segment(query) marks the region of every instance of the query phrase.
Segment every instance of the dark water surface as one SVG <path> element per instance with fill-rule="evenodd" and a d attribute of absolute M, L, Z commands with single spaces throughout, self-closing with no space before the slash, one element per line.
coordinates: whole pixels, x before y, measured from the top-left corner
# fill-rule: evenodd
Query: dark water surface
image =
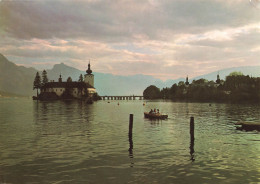
<path fill-rule="evenodd" d="M 30 99 L 16 98 L 0 98 L 0 183 L 117 183 L 191 183 L 195 184 L 208 183 L 232 183 L 237 184 L 260 183 L 260 134 L 256 132 L 245 132 L 236 130 L 234 123 L 240 120 L 247 121 L 260 121 L 260 105 L 213 104 L 210 106 L 206 103 L 180 103 L 157 101 L 148 101 L 144 107 L 141 100 L 130 101 L 120 101 L 120 105 L 117 105 L 118 101 L 100 101 L 88 106 L 80 101 L 35 102 Z M 152 108 L 158 108 L 169 115 L 169 119 L 161 121 L 151 121 L 143 118 L 143 112 Z M 195 142 L 193 147 L 190 146 L 189 120 L 192 115 L 195 120 Z M 134 114 L 133 140 L 129 140 L 128 136 L 129 116 L 130 112 Z M 129 150 L 130 143 L 134 149 Z"/>

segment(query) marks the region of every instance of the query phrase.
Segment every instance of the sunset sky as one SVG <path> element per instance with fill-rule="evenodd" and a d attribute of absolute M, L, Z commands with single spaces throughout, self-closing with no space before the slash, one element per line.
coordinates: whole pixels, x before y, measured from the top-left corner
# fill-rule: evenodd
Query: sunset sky
<path fill-rule="evenodd" d="M 95 72 L 110 73 L 118 75 L 130 75 L 139 74 L 150 75 L 163 80 L 189 76 L 193 77 L 226 68 L 240 66 L 251 66 L 260 65 L 260 9 L 259 0 L 135 0 L 25 0 L 0 0 L 0 52 L 13 62 L 19 65 L 34 67 L 41 70 L 52 68 L 53 65 L 61 62 L 81 70 L 86 70 L 89 59 L 92 64 L 92 68 Z"/>

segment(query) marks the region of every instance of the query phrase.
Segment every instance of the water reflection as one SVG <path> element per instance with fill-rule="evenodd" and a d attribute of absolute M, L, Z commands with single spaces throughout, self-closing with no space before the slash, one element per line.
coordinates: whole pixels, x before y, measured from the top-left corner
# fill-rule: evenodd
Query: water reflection
<path fill-rule="evenodd" d="M 157 126 L 162 124 L 163 120 L 164 121 L 164 122 L 168 120 L 169 119 L 162 120 L 160 119 L 146 119 L 144 120 L 149 121 L 150 125 L 157 125 Z"/>
<path fill-rule="evenodd" d="M 132 158 L 133 158 L 133 144 L 132 135 L 128 135 L 129 139 L 129 150 L 128 148 L 129 153 L 129 157 Z"/>
<path fill-rule="evenodd" d="M 37 132 L 42 135 L 58 135 L 67 134 L 67 136 L 90 136 L 92 131 L 91 128 L 91 121 L 92 123 L 94 118 L 93 111 L 93 106 L 85 103 L 84 101 L 68 100 L 64 101 L 55 101 L 51 102 L 43 101 L 35 101 L 33 105 L 33 114 L 35 125 L 36 123 Z"/>
<path fill-rule="evenodd" d="M 194 139 L 191 139 L 190 142 L 190 159 L 193 163 L 195 161 L 194 152 L 195 154 L 194 147 Z"/>
<path fill-rule="evenodd" d="M 256 104 L 229 104 L 231 105 L 226 105 L 225 112 L 227 115 L 230 121 L 235 121 L 233 122 L 240 121 L 256 121 L 260 119 L 260 114 L 259 112 L 260 106 Z"/>
<path fill-rule="evenodd" d="M 130 167 L 133 167 L 134 166 L 133 157 L 134 159 L 133 150 L 133 142 L 132 135 L 129 134 L 128 136 L 129 140 L 129 150 L 128 148 L 129 153 L 129 157 L 131 161 Z"/>
<path fill-rule="evenodd" d="M 89 106 L 81 101 L 38 102 L 29 100 L 0 100 L 0 183 L 59 183 L 186 183 L 257 183 L 260 177 L 258 156 L 259 150 L 259 133 L 238 132 L 233 125 L 228 123 L 239 118 L 252 119 L 259 119 L 259 106 L 220 104 L 206 104 L 194 103 L 150 102 L 145 106 L 140 101 L 120 102 L 120 107 L 117 103 L 97 102 Z M 154 107 L 158 107 L 170 117 L 167 121 L 150 121 L 143 118 L 143 111 Z M 196 125 L 196 152 L 195 149 L 195 140 L 189 138 L 189 116 L 194 116 Z M 128 113 L 133 113 L 135 117 L 134 131 L 132 136 L 128 136 Z"/>

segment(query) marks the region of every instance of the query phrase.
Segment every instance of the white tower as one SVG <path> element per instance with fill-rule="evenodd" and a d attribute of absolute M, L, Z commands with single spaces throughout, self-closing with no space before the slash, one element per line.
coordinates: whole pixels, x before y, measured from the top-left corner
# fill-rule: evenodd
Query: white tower
<path fill-rule="evenodd" d="M 92 74 L 92 70 L 90 68 L 90 61 L 88 65 L 88 70 L 86 70 L 87 75 L 86 73 L 85 76 L 85 80 L 84 78 L 85 83 L 86 83 L 90 84 L 94 89 L 94 75 Z"/>

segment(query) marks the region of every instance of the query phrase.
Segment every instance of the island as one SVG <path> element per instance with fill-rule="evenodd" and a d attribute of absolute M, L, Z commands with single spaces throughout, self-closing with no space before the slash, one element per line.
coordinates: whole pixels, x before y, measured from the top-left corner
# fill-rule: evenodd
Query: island
<path fill-rule="evenodd" d="M 81 74 L 78 81 L 72 81 L 71 77 L 68 77 L 67 81 L 63 82 L 61 74 L 60 75 L 57 82 L 53 80 L 48 80 L 47 74 L 46 70 L 43 70 L 42 75 L 42 80 L 39 74 L 39 72 L 37 72 L 34 80 L 33 89 L 37 89 L 37 96 L 33 96 L 34 101 L 35 100 L 48 100 L 69 99 L 86 99 L 90 104 L 93 100 L 97 100 L 100 98 L 99 97 L 94 86 L 94 76 L 90 67 L 90 63 L 89 61 L 88 68 L 85 75 L 83 80 L 83 75 Z M 40 93 L 39 94 L 38 89 L 40 89 Z"/>

